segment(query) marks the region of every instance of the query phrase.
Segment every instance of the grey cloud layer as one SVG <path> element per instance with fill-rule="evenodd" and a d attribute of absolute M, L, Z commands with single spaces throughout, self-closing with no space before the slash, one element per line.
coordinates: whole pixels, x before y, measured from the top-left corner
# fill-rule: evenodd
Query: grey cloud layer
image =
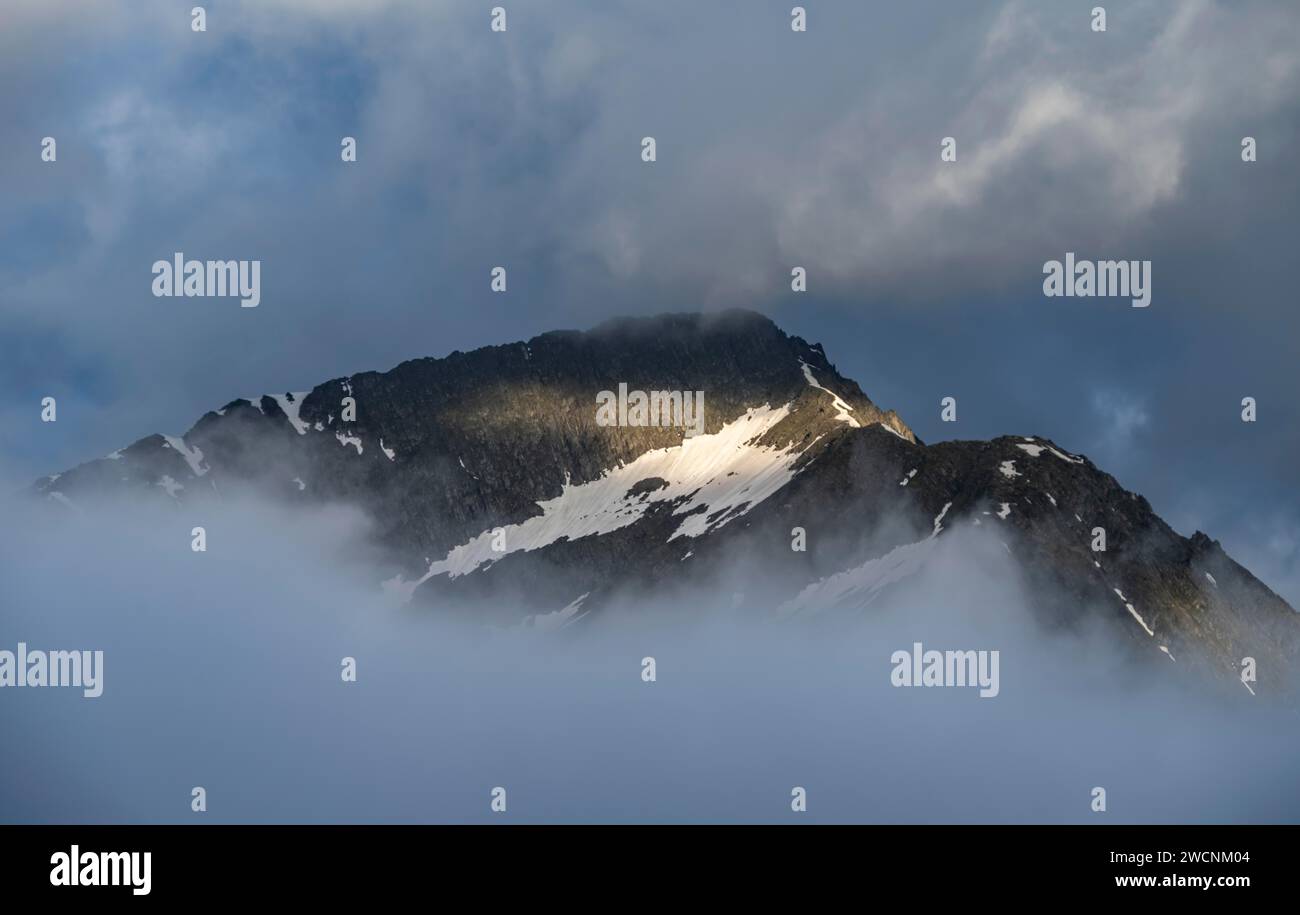
<path fill-rule="evenodd" d="M 6 737 L 24 748 L 24 764 L 0 776 L 0 822 L 651 822 L 786 821 L 792 785 L 808 789 L 807 820 L 827 822 L 1097 822 L 1088 805 L 1094 785 L 1108 789 L 1110 822 L 1295 822 L 1300 798 L 1293 776 L 1300 752 L 1292 712 L 1234 694 L 1205 693 L 1120 661 L 1115 631 L 1044 631 L 1019 584 L 1015 561 L 996 540 L 965 527 L 944 533 L 927 576 L 877 602 L 847 633 L 839 622 L 769 624 L 727 613 L 732 593 L 764 587 L 758 577 L 736 573 L 711 608 L 706 600 L 642 606 L 566 638 L 528 631 L 472 632 L 383 601 L 362 545 L 366 522 L 344 508 L 287 514 L 270 503 L 227 502 L 204 511 L 209 552 L 190 552 L 190 521 L 168 506 L 92 507 L 74 520 L 7 503 L 0 531 L 0 577 L 12 584 L 3 597 L 0 647 L 104 650 L 104 695 L 88 701 L 73 689 L 16 689 L 6 696 Z M 986 700 L 969 689 L 907 689 L 890 687 L 891 655 L 918 640 L 937 650 L 999 650 L 999 695 Z M 508 816 L 488 812 L 489 791 L 498 784 L 508 788 Z M 208 812 L 192 814 L 189 794 L 196 784 L 207 790 Z M 639 679 L 644 656 L 656 657 L 657 682 Z M 340 680 L 343 657 L 356 660 L 356 683 Z"/>

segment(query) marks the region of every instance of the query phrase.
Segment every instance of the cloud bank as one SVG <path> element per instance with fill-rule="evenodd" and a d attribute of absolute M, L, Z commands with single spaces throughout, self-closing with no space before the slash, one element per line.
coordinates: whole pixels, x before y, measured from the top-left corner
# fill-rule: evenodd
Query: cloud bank
<path fill-rule="evenodd" d="M 176 509 L 90 510 L 74 515 L 10 505 L 0 537 L 0 572 L 11 585 L 4 599 L 0 647 L 104 650 L 102 696 L 84 700 L 79 689 L 6 689 L 1 697 L 8 740 L 24 757 L 0 782 L 0 819 L 10 822 L 659 822 L 894 822 L 1295 821 L 1300 805 L 1292 774 L 1300 756 L 1291 711 L 1201 689 L 1126 660 L 1112 631 L 1046 631 L 1019 586 L 1014 562 L 999 544 L 957 531 L 943 535 L 928 575 L 861 614 L 780 623 L 755 619 L 749 602 L 690 594 L 611 612 L 601 622 L 551 633 L 493 630 L 383 601 L 366 548 L 364 519 L 342 506 L 290 517 L 267 504 L 232 503 L 205 512 L 208 552 L 189 550 L 191 519 Z M 997 698 L 980 698 L 977 689 L 893 688 L 891 655 L 919 641 L 932 650 L 999 650 L 1000 682 Z M 507 813 L 491 813 L 490 792 L 507 788 Z M 1090 810 L 1093 787 L 1107 790 L 1107 813 Z M 207 812 L 189 809 L 194 786 L 207 790 Z M 789 809 L 794 787 L 807 790 L 807 813 Z M 356 683 L 341 680 L 343 658 L 356 659 Z M 646 656 L 656 660 L 655 682 L 640 677 Z"/>

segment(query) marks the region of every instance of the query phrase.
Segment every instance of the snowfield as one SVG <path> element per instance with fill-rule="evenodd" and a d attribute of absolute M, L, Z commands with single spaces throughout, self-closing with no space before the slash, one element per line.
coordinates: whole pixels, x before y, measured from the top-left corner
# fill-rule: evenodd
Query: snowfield
<path fill-rule="evenodd" d="M 432 564 L 422 578 L 408 582 L 400 576 L 385 582 L 385 588 L 408 598 L 417 586 L 435 576 L 445 574 L 453 578 L 469 573 L 512 552 L 536 550 L 556 542 L 609 533 L 638 522 L 655 503 L 683 500 L 673 511 L 674 516 L 685 516 L 669 538 L 696 537 L 733 521 L 776 492 L 795 476 L 795 465 L 805 449 L 792 446 L 782 449 L 757 445 L 756 441 L 789 415 L 790 405 L 774 408 L 766 404 L 743 415 L 715 433 L 692 436 L 676 446 L 650 451 L 590 482 L 573 485 L 566 479 L 559 497 L 538 503 L 541 514 L 502 528 L 503 538 L 493 530 L 485 531 Z M 666 486 L 636 495 L 628 495 L 634 484 L 652 478 L 666 480 Z M 494 540 L 499 546 L 503 539 L 505 550 L 493 550 Z"/>

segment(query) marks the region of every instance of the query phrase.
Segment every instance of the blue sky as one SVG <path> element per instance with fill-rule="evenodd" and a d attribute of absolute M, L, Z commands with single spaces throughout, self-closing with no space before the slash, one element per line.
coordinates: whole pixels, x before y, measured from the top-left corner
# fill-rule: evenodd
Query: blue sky
<path fill-rule="evenodd" d="M 108 452 L 152 432 L 182 433 L 203 412 L 238 396 L 309 387 L 327 378 L 630 314 L 750 306 L 825 349 L 880 405 L 896 409 L 925 440 L 1039 433 L 1086 454 L 1144 496 L 1184 535 L 1202 528 L 1289 600 L 1300 604 L 1300 323 L 1292 274 L 1300 209 L 1300 18 L 1291 2 L 1109 2 L 1106 33 L 1090 31 L 1089 2 L 808 2 L 808 32 L 791 33 L 788 2 L 507 2 L 508 32 L 489 31 L 489 2 L 207 2 L 208 31 L 190 31 L 190 2 L 9 0 L 0 32 L 0 370 L 0 474 L 14 484 Z M 179 250 L 192 257 L 261 259 L 262 305 L 246 310 L 225 299 L 152 298 L 150 264 Z M 1044 299 L 1041 265 L 1065 254 L 1153 261 L 1153 306 L 1141 310 L 1114 299 Z M 487 271 L 506 264 L 511 291 L 491 295 Z M 59 398 L 59 423 L 39 422 L 40 397 Z M 959 423 L 939 423 L 939 399 L 958 397 Z M 790 266 L 808 267 L 809 292 L 789 292 Z M 358 162 L 339 161 L 340 137 L 357 137 Z M 1241 397 L 1259 400 L 1259 422 L 1239 421 Z M 657 137 L 658 162 L 640 162 L 640 138 Z M 958 162 L 939 162 L 942 137 L 957 138 Z M 58 139 L 58 162 L 40 162 L 43 136 Z M 1258 162 L 1241 162 L 1240 139 L 1257 138 Z"/>

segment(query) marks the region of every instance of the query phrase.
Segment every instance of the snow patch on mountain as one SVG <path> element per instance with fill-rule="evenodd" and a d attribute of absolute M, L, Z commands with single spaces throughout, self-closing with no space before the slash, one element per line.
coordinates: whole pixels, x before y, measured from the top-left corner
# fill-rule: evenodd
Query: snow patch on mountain
<path fill-rule="evenodd" d="M 923 540 L 898 546 L 882 556 L 868 561 L 856 567 L 820 580 L 803 588 L 800 593 L 777 608 L 777 613 L 784 616 L 845 606 L 861 609 L 866 607 L 888 587 L 904 580 L 920 571 L 938 536 L 944 529 L 942 522 L 953 503 L 947 502 L 934 519 L 932 533 Z"/>
<path fill-rule="evenodd" d="M 454 578 L 469 573 L 512 552 L 536 550 L 563 539 L 573 540 L 613 532 L 639 521 L 655 502 L 679 502 L 672 514 L 684 518 L 669 538 L 696 537 L 733 521 L 776 492 L 793 477 L 802 447 L 773 448 L 755 443 L 790 413 L 789 404 L 776 409 L 766 405 L 752 410 L 712 434 L 696 435 L 677 445 L 644 453 L 632 462 L 607 471 L 595 480 L 575 485 L 566 478 L 560 496 L 537 503 L 541 514 L 503 528 L 501 538 L 490 529 L 450 551 L 442 560 L 432 563 L 424 576 L 410 583 L 399 576 L 384 583 L 386 589 L 408 597 L 423 582 L 442 573 Z M 664 479 L 668 484 L 650 492 L 630 493 L 635 484 L 650 478 Z M 492 549 L 503 542 L 505 550 Z"/>
<path fill-rule="evenodd" d="M 363 445 L 362 440 L 358 437 L 347 435 L 342 432 L 337 432 L 335 436 L 342 446 L 346 446 L 351 445 L 355 446 L 358 455 L 363 455 Z"/>
<path fill-rule="evenodd" d="M 472 478 L 479 481 L 479 477 L 471 472 L 467 467 L 464 462 L 463 457 L 458 457 L 459 466 Z"/>
<path fill-rule="evenodd" d="M 931 536 L 937 536 L 943 529 L 941 522 L 951 507 L 952 503 L 948 501 L 933 521 L 933 531 Z"/>
<path fill-rule="evenodd" d="M 869 605 L 890 586 L 913 576 L 920 570 L 933 547 L 933 535 L 923 540 L 898 546 L 882 556 L 868 561 L 861 565 L 806 586 L 800 593 L 777 608 L 777 614 L 785 616 L 849 606 L 860 609 Z"/>
<path fill-rule="evenodd" d="M 285 414 L 289 421 L 299 435 L 305 435 L 308 430 L 307 424 L 299 418 L 299 414 L 302 402 L 309 392 L 291 392 L 284 395 L 271 395 Z"/>
<path fill-rule="evenodd" d="M 1084 458 L 1068 455 L 1050 446 L 1034 444 L 1017 444 L 1016 447 L 1026 452 L 1033 457 L 1037 457 L 1041 455 L 1044 450 L 1049 451 L 1055 456 L 1064 461 L 1075 464 L 1080 464 L 1084 463 Z"/>
<path fill-rule="evenodd" d="M 804 376 L 809 385 L 831 395 L 833 399 L 833 405 L 837 412 L 836 418 L 840 421 L 848 423 L 852 428 L 860 428 L 861 424 L 857 419 L 849 415 L 853 411 L 853 407 L 845 402 L 836 394 L 818 383 L 810 367 L 807 363 L 800 360 Z"/>
<path fill-rule="evenodd" d="M 531 628 L 545 631 L 556 630 L 576 621 L 583 615 L 580 611 L 583 603 L 589 595 L 587 591 L 562 609 L 546 614 L 531 615 L 525 618 L 521 624 L 521 628 Z"/>
<path fill-rule="evenodd" d="M 207 473 L 208 468 L 202 465 L 203 457 L 202 451 L 198 447 L 191 448 L 186 445 L 182 438 L 174 436 L 163 436 L 166 443 L 163 447 L 169 447 L 178 452 L 186 461 L 194 477 L 200 477 Z"/>
<path fill-rule="evenodd" d="M 1118 588 L 1113 588 L 1114 592 L 1118 595 L 1119 599 L 1124 602 L 1127 610 L 1146 632 L 1149 636 L 1154 637 L 1154 632 L 1147 624 L 1144 619 Z"/>

